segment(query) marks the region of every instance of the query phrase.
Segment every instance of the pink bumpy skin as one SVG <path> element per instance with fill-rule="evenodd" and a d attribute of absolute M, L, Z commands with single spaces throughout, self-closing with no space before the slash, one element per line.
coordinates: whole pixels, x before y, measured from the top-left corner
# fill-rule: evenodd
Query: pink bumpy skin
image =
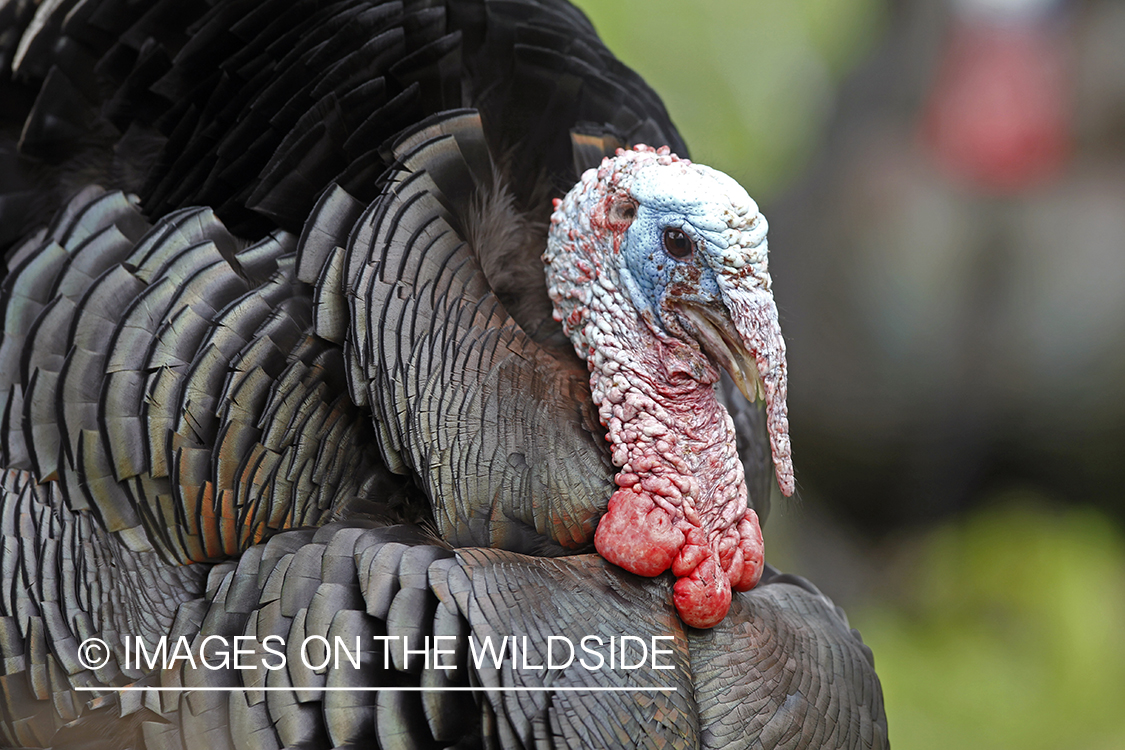
<path fill-rule="evenodd" d="M 765 221 L 745 191 L 726 175 L 659 150 L 637 145 L 585 173 L 579 184 L 557 203 L 544 259 L 555 315 L 590 368 L 592 394 L 612 447 L 618 488 L 596 530 L 595 545 L 605 559 L 639 575 L 657 576 L 670 568 L 677 579 L 672 598 L 685 624 L 710 628 L 726 617 L 733 589 L 746 591 L 758 584 L 764 563 L 762 536 L 756 513 L 748 507 L 744 470 L 738 457 L 732 419 L 715 397 L 716 361 L 730 371 L 745 394 L 765 399 L 772 452 L 779 484 L 786 496 L 794 491 L 788 432 L 785 353 L 766 264 Z M 694 232 L 694 254 L 673 267 L 672 283 L 644 291 L 647 308 L 635 304 L 640 286 L 625 260 L 627 243 L 645 235 L 628 231 L 652 202 L 674 206 L 677 226 Z M 701 294 L 704 279 L 710 279 L 709 295 L 722 297 L 717 305 Z M 659 272 L 673 261 L 653 251 L 647 258 L 659 257 Z"/>

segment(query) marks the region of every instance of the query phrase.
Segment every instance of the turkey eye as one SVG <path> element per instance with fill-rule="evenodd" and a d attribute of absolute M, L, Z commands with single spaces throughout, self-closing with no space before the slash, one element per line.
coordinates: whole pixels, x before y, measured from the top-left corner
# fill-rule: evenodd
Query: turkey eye
<path fill-rule="evenodd" d="M 689 257 L 694 249 L 693 243 L 686 233 L 679 229 L 673 228 L 665 228 L 663 238 L 664 247 L 668 254 L 675 258 L 681 259 Z"/>

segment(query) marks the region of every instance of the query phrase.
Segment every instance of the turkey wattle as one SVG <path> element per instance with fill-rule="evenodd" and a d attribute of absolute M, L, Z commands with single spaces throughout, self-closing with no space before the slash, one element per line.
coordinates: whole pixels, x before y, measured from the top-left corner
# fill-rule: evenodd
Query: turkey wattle
<path fill-rule="evenodd" d="M 726 368 L 748 400 L 765 399 L 771 448 L 779 485 L 787 496 L 794 490 L 787 422 L 785 352 L 767 268 L 766 222 L 746 192 L 727 175 L 673 156 L 668 150 L 637 146 L 586 172 L 578 185 L 556 204 L 545 260 L 549 290 L 558 318 L 591 371 L 591 391 L 612 448 L 618 488 L 596 530 L 596 547 L 605 558 L 635 573 L 653 577 L 670 568 L 679 579 L 674 594 L 677 609 L 688 624 L 708 628 L 726 616 L 732 589 L 747 591 L 756 585 L 763 569 L 763 545 L 757 514 L 747 507 L 746 477 L 736 451 L 734 423 L 715 396 L 716 362 Z"/>

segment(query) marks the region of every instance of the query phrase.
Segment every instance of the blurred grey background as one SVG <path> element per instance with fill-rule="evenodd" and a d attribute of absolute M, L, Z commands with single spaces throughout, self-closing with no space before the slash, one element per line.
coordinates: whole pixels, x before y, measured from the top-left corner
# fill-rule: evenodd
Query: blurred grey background
<path fill-rule="evenodd" d="M 662 95 L 697 160 L 727 171 L 748 187 L 770 221 L 771 269 L 789 351 L 791 420 L 799 499 L 775 503 L 765 531 L 768 558 L 810 578 L 843 605 L 876 654 L 895 748 L 1125 748 L 1125 190 L 1125 4 L 1117 0 L 579 0 L 611 48 Z"/>

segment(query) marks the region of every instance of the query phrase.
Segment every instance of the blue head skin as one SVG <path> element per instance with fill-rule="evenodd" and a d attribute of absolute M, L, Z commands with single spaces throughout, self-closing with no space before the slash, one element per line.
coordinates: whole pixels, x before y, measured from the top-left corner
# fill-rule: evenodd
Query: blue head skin
<path fill-rule="evenodd" d="M 714 250 L 727 250 L 728 244 L 721 234 L 725 226 L 721 226 L 696 202 L 669 195 L 655 195 L 642 197 L 636 208 L 633 221 L 626 233 L 622 249 L 621 282 L 641 316 L 648 311 L 665 333 L 683 336 L 682 326 L 664 305 L 673 297 L 702 306 L 723 305 L 713 259 Z"/>
<path fill-rule="evenodd" d="M 725 174 L 701 165 L 678 163 L 654 166 L 638 171 L 628 190 L 634 213 L 621 247 L 620 280 L 637 310 L 645 317 L 647 312 L 663 332 L 680 338 L 697 336 L 696 325 L 679 313 L 686 305 L 726 324 L 730 319 L 720 278 L 738 277 L 769 292 L 770 280 L 765 268 L 765 221 L 743 188 Z"/>

